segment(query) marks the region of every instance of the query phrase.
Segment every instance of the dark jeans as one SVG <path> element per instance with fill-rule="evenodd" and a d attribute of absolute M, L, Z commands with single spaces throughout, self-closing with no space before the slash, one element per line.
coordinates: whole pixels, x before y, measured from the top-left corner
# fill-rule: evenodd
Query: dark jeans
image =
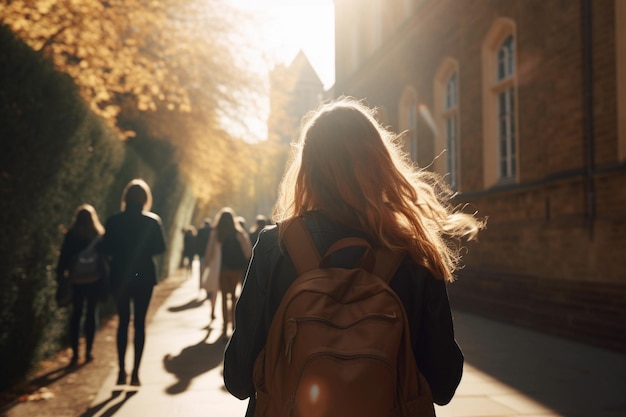
<path fill-rule="evenodd" d="M 81 321 L 83 314 L 83 309 L 86 303 L 86 313 L 84 321 L 84 332 L 86 340 L 86 355 L 90 356 L 97 326 L 97 315 L 98 295 L 93 284 L 85 285 L 73 285 L 72 313 L 70 319 L 70 342 L 74 358 L 78 358 L 78 350 L 81 326 Z"/>
<path fill-rule="evenodd" d="M 140 282 L 115 289 L 113 293 L 119 318 L 117 333 L 117 340 L 118 362 L 120 371 L 125 371 L 125 357 L 128 340 L 128 329 L 130 321 L 131 311 L 131 305 L 132 303 L 134 334 L 134 361 L 133 372 L 138 373 L 145 342 L 145 321 L 147 312 L 153 291 L 153 285 Z"/>

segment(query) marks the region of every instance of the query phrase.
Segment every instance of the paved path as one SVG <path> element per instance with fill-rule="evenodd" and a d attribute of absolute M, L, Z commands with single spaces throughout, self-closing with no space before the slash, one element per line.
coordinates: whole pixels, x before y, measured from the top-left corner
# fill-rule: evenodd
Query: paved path
<path fill-rule="evenodd" d="M 626 417 L 626 356 L 503 324 L 461 312 L 455 312 L 457 336 L 466 356 L 464 377 L 452 402 L 444 407 L 437 407 L 438 417 L 506 416 Z M 223 386 L 221 360 L 225 343 L 220 339 L 221 321 L 219 317 L 209 326 L 209 305 L 200 301 L 196 278 L 192 278 L 177 288 L 156 313 L 148 328 L 146 347 L 140 375 L 142 386 L 138 388 L 115 386 L 116 370 L 112 370 L 85 416 L 110 416 L 193 417 L 198 416 L 243 417 L 247 403 L 230 396 Z M 130 347 L 128 363 L 132 363 Z"/>
<path fill-rule="evenodd" d="M 455 396 L 450 404 L 437 410 L 438 417 L 505 416 L 547 417 L 551 416 L 574 417 L 626 417 L 626 355 L 619 354 L 521 328 L 504 324 L 469 314 L 456 312 L 455 317 L 456 334 L 466 358 L 464 376 Z"/>

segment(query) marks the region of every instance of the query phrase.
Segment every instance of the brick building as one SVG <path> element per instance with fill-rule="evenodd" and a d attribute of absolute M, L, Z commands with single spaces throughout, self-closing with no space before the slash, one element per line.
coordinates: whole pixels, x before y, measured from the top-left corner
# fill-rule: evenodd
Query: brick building
<path fill-rule="evenodd" d="M 626 68 L 626 0 L 335 0 L 336 38 L 336 80 L 333 96 L 352 95 L 380 108 L 380 116 L 394 131 L 405 131 L 406 150 L 419 165 L 441 172 L 459 195 L 459 201 L 469 201 L 489 222 L 478 243 L 469 244 L 464 268 L 449 289 L 453 306 L 621 351 L 626 351 Z"/>

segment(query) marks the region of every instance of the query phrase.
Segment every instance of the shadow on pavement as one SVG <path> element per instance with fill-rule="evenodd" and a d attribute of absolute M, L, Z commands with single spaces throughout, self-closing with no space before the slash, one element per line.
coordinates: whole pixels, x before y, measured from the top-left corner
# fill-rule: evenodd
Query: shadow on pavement
<path fill-rule="evenodd" d="M 63 365 L 33 379 L 23 386 L 16 388 L 11 392 L 17 397 L 35 395 L 41 389 L 50 385 L 51 385 L 83 367 L 86 363 Z M 0 403 L 0 416 L 5 415 L 1 412 L 10 407 L 18 401 L 14 399 L 13 403 Z"/>
<path fill-rule="evenodd" d="M 459 312 L 455 317 L 456 337 L 464 352 L 466 363 L 474 367 L 556 412 L 569 416 L 589 416 L 618 415 L 626 409 L 626 377 L 626 355 L 601 349 L 531 330 Z"/>
<path fill-rule="evenodd" d="M 168 310 L 170 312 L 179 312 L 184 311 L 190 309 L 201 307 L 204 304 L 205 300 L 203 299 L 194 299 L 182 305 L 169 307 Z"/>
<path fill-rule="evenodd" d="M 85 413 L 81 414 L 80 417 L 91 417 L 97 414 L 101 417 L 108 417 L 112 416 L 121 409 L 125 402 L 129 400 L 133 396 L 138 392 L 135 390 L 127 391 L 121 401 L 115 402 L 112 401 L 121 396 L 123 392 L 122 390 L 113 390 L 110 397 L 88 409 Z M 105 410 L 101 413 L 99 412 Z"/>
<path fill-rule="evenodd" d="M 213 343 L 206 343 L 212 330 L 209 328 L 206 336 L 203 340 L 196 344 L 185 348 L 176 356 L 172 356 L 168 353 L 163 359 L 163 364 L 166 371 L 174 375 L 179 381 L 166 388 L 166 392 L 171 395 L 179 394 L 185 391 L 189 386 L 192 379 L 217 367 L 222 363 L 224 351 L 226 344 L 226 339 L 222 338 Z"/>
<path fill-rule="evenodd" d="M 49 385 L 63 378 L 69 374 L 77 370 L 85 364 L 83 363 L 81 364 L 63 366 L 53 370 L 30 381 L 29 385 L 39 388 Z"/>

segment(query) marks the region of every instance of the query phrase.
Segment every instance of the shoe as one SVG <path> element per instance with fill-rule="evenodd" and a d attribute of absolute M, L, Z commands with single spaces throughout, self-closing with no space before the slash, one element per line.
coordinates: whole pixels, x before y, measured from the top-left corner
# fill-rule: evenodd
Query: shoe
<path fill-rule="evenodd" d="M 68 366 L 71 367 L 75 367 L 78 363 L 78 355 L 73 355 Z"/>
<path fill-rule="evenodd" d="M 118 375 L 117 384 L 118 385 L 125 385 L 126 383 L 127 376 L 125 372 L 124 371 L 120 371 Z"/>
<path fill-rule="evenodd" d="M 133 373 L 131 377 L 130 385 L 133 386 L 141 386 L 141 384 L 140 382 L 137 374 Z"/>

